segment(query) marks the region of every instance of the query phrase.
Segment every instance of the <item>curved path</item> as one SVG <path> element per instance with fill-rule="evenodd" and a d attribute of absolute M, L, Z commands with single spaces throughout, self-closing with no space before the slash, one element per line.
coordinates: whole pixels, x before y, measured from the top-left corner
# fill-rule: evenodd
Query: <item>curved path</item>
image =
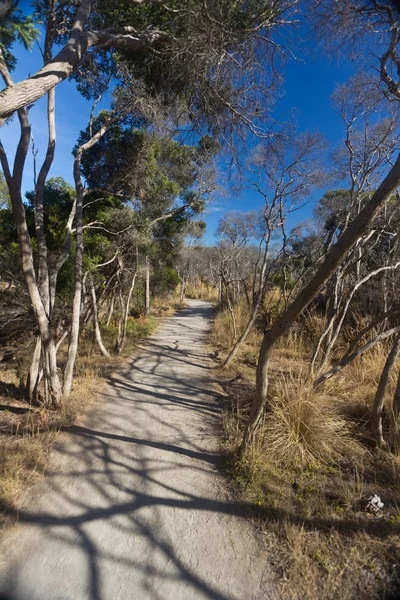
<path fill-rule="evenodd" d="M 167 320 L 143 346 L 138 357 L 132 360 L 103 387 L 93 408 L 83 421 L 64 434 L 52 455 L 46 478 L 29 492 L 19 511 L 20 524 L 10 530 L 1 542 L 0 597 L 16 600 L 179 600 L 185 599 L 248 600 L 274 598 L 271 572 L 253 535 L 252 527 L 242 516 L 240 507 L 231 500 L 217 468 L 218 450 L 214 430 L 220 420 L 220 406 L 209 376 L 205 340 L 213 310 L 208 303 L 190 300 L 187 308 Z"/>

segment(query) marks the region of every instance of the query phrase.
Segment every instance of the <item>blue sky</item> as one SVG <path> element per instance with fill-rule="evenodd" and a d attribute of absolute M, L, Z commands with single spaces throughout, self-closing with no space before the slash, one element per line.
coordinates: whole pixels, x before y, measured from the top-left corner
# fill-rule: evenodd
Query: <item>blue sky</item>
<path fill-rule="evenodd" d="M 339 63 L 327 59 L 326 55 L 320 57 L 317 52 L 310 53 L 300 48 L 297 53 L 298 61 L 291 59 L 286 66 L 282 98 L 277 109 L 278 114 L 289 112 L 294 109 L 299 132 L 308 130 L 322 132 L 327 139 L 331 149 L 335 148 L 343 138 L 343 124 L 330 105 L 330 96 L 335 87 L 349 78 L 354 71 L 354 65 L 347 61 Z M 56 107 L 57 141 L 55 159 L 49 176 L 63 176 L 67 182 L 73 183 L 71 151 L 80 131 L 86 127 L 91 106 L 76 90 L 74 82 L 65 81 L 58 86 L 56 92 Z M 213 205 L 209 206 L 204 217 L 208 227 L 203 242 L 211 245 L 215 242 L 214 233 L 221 215 L 230 210 L 243 211 L 254 210 L 262 206 L 262 198 L 249 190 L 243 190 L 237 197 L 217 198 Z M 30 116 L 35 145 L 38 150 L 38 162 L 39 166 L 47 145 L 46 99 L 42 98 L 31 109 Z M 21 47 L 16 47 L 15 51 L 18 61 L 13 77 L 16 82 L 32 74 L 40 68 L 42 61 L 39 50 L 36 46 L 30 54 Z M 19 130 L 17 119 L 1 129 L 1 138 L 8 155 L 12 157 L 18 140 Z M 312 213 L 313 204 L 325 190 L 316 189 L 313 193 L 313 200 L 290 217 L 289 226 L 293 226 L 296 222 L 308 219 Z M 33 156 L 28 153 L 23 185 L 24 190 L 33 189 Z"/>
<path fill-rule="evenodd" d="M 296 55 L 297 60 L 290 60 L 286 66 L 283 89 L 283 96 L 277 107 L 277 114 L 284 114 L 293 111 L 298 125 L 298 132 L 310 131 L 322 133 L 329 144 L 327 154 L 336 147 L 343 142 L 345 132 L 343 122 L 331 106 L 330 97 L 336 86 L 348 80 L 355 72 L 354 64 L 344 60 L 339 63 L 326 57 L 300 49 Z M 206 215 L 207 227 L 205 242 L 211 244 L 215 241 L 214 233 L 222 213 L 230 210 L 247 211 L 254 210 L 263 206 L 263 202 L 259 195 L 251 190 L 244 190 L 238 197 L 221 201 Z M 291 227 L 310 218 L 313 212 L 313 207 L 324 192 L 325 188 L 313 189 L 311 199 L 300 209 L 289 216 L 288 224 Z"/>

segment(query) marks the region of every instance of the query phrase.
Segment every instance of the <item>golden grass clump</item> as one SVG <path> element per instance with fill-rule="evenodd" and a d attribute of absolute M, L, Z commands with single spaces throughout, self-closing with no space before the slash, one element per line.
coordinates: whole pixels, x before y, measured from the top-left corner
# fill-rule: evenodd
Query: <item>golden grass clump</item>
<path fill-rule="evenodd" d="M 274 381 L 272 396 L 269 403 L 270 410 L 265 417 L 260 435 L 260 442 L 268 456 L 288 466 L 292 464 L 306 464 L 311 460 L 315 459 L 324 463 L 336 464 L 351 456 L 359 456 L 362 452 L 361 447 L 355 440 L 349 423 L 339 411 L 330 397 L 321 392 L 316 392 L 311 389 L 304 378 L 299 378 L 292 376 L 282 376 Z"/>

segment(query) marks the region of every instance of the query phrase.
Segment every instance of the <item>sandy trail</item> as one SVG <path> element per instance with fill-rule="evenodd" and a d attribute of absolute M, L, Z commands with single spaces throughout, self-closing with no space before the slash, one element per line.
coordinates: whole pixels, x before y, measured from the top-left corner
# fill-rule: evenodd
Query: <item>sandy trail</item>
<path fill-rule="evenodd" d="M 219 459 L 214 430 L 220 418 L 220 406 L 207 369 L 208 359 L 204 343 L 212 314 L 212 307 L 204 302 L 190 300 L 187 308 L 165 321 L 154 336 L 144 344 L 139 356 L 133 359 L 102 388 L 98 401 L 82 423 L 71 428 L 54 450 L 46 478 L 27 493 L 20 510 L 20 524 L 6 534 L 1 543 L 0 597 L 16 600 L 97 600 L 265 599 L 277 597 L 270 568 L 254 536 L 252 526 L 243 518 L 240 507 L 231 500 L 216 466 Z"/>

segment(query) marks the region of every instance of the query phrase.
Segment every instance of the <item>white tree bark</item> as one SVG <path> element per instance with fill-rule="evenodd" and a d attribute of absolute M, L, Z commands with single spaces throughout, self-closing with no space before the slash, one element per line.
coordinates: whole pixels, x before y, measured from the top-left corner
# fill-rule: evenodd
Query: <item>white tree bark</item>
<path fill-rule="evenodd" d="M 72 387 L 73 373 L 78 346 L 80 326 L 80 321 L 82 297 L 82 271 L 83 249 L 83 226 L 82 221 L 84 190 L 80 172 L 82 155 L 88 149 L 94 146 L 106 132 L 109 126 L 113 121 L 112 115 L 102 126 L 96 134 L 91 137 L 88 141 L 80 146 L 76 153 L 73 170 L 74 176 L 76 195 L 75 222 L 76 240 L 75 261 L 74 290 L 71 330 L 70 340 L 67 361 L 64 374 L 63 396 L 67 399 L 70 394 Z"/>
<path fill-rule="evenodd" d="M 103 343 L 100 329 L 98 319 L 97 301 L 95 289 L 93 279 L 94 278 L 90 277 L 90 284 L 92 303 L 92 309 L 93 323 L 95 335 L 96 342 L 101 352 L 104 356 L 109 357 L 110 355 Z"/>
<path fill-rule="evenodd" d="M 19 109 L 32 104 L 55 87 L 61 82 L 71 76 L 83 58 L 91 48 L 95 51 L 105 48 L 119 48 L 133 52 L 138 52 L 148 49 L 158 42 L 165 40 L 170 40 L 170 36 L 164 32 L 150 29 L 139 33 L 133 27 L 111 27 L 101 31 L 84 30 L 84 27 L 88 19 L 92 2 L 81 2 L 81 9 L 85 4 L 86 12 L 82 9 L 82 17 L 72 30 L 71 38 L 58 54 L 41 69 L 30 77 L 0 92 L 0 118 L 5 118 L 10 116 Z"/>
<path fill-rule="evenodd" d="M 145 280 L 146 278 L 145 285 L 145 311 L 146 315 L 150 315 L 150 268 L 148 255 L 146 255 L 145 260 Z"/>

